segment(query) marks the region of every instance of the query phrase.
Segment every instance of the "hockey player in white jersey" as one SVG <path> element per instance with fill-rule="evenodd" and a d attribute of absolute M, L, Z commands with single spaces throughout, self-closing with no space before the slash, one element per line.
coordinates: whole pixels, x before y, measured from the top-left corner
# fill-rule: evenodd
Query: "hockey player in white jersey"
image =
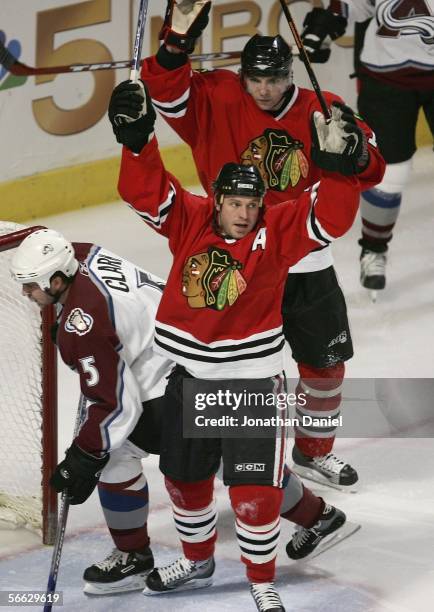
<path fill-rule="evenodd" d="M 358 110 L 375 132 L 380 150 L 387 164 L 383 181 L 374 188 L 363 193 L 361 200 L 362 236 L 359 242 L 362 248 L 360 257 L 362 286 L 373 291 L 384 289 L 386 282 L 386 267 L 388 244 L 392 238 L 392 233 L 399 214 L 403 191 L 409 179 L 411 168 L 411 161 L 416 149 L 415 132 L 419 110 L 423 110 L 432 134 L 434 135 L 434 0 L 331 0 L 327 9 L 315 8 L 306 16 L 302 36 L 305 47 L 313 60 L 321 61 L 323 46 L 329 35 L 333 40 L 343 34 L 350 19 L 356 21 L 356 43 L 360 45 L 361 51 L 356 66 L 359 81 Z M 364 31 L 364 42 L 357 41 L 357 34 Z M 370 19 L 365 28 L 357 28 L 358 24 Z"/>
<path fill-rule="evenodd" d="M 151 453 L 159 453 L 159 422 L 161 402 L 172 363 L 154 352 L 152 348 L 155 316 L 164 285 L 163 281 L 120 257 L 96 245 L 81 243 L 70 243 L 56 231 L 44 229 L 30 234 L 17 249 L 11 264 L 11 271 L 15 279 L 23 285 L 23 293 L 41 307 L 55 303 L 58 311 L 56 341 L 63 361 L 79 374 L 81 391 L 88 401 L 86 416 L 79 432 L 52 476 L 51 483 L 58 492 L 67 488 L 71 505 L 84 503 L 97 485 L 101 504 L 115 548 L 105 560 L 86 569 L 84 576 L 86 593 L 105 594 L 143 588 L 146 576 L 154 565 L 147 528 L 148 504 L 148 486 L 140 461 Z"/>

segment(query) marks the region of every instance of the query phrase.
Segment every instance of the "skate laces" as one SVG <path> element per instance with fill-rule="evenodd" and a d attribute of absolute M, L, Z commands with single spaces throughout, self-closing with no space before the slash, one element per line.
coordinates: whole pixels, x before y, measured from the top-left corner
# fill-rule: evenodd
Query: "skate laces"
<path fill-rule="evenodd" d="M 365 251 L 362 255 L 361 260 L 362 274 L 365 276 L 385 276 L 386 259 L 386 255 L 383 253 L 378 253 L 371 251 Z"/>
<path fill-rule="evenodd" d="M 195 566 L 194 562 L 184 557 L 181 557 L 169 565 L 164 567 L 158 568 L 158 573 L 164 585 L 166 586 L 172 582 L 176 581 L 183 578 L 187 577 L 188 575 Z"/>
<path fill-rule="evenodd" d="M 118 565 L 125 565 L 129 554 L 128 552 L 122 552 L 115 547 L 110 554 L 102 561 L 95 564 L 98 568 L 104 571 L 109 571 L 114 567 Z"/>
<path fill-rule="evenodd" d="M 282 607 L 282 603 L 280 597 L 274 587 L 274 583 L 271 582 L 267 583 L 251 583 L 251 591 L 253 596 L 261 611 L 262 612 L 273 609 L 277 607 Z"/>
<path fill-rule="evenodd" d="M 343 468 L 346 464 L 343 460 L 338 458 L 337 456 L 332 453 L 328 453 L 328 454 L 324 456 L 314 457 L 311 461 L 320 468 L 333 473 L 339 473 Z"/>
<path fill-rule="evenodd" d="M 295 550 L 302 547 L 306 544 L 310 537 L 311 533 L 310 529 L 297 526 L 294 534 L 291 541 L 293 546 Z"/>

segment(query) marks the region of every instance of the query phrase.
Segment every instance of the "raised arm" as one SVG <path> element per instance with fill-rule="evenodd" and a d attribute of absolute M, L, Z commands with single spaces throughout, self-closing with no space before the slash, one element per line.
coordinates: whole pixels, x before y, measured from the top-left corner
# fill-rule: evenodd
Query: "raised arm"
<path fill-rule="evenodd" d="M 207 200 L 199 196 L 194 196 L 182 188 L 176 178 L 166 171 L 159 152 L 157 139 L 154 134 L 155 110 L 145 87 L 141 96 L 140 91 L 118 86 L 113 92 L 109 107 L 109 117 L 118 142 L 124 144 L 118 185 L 120 195 L 150 227 L 168 238 L 171 251 L 175 252 L 181 240 L 190 216 L 197 214 L 198 209 L 206 207 Z M 115 118 L 120 111 L 131 120 L 119 125 Z"/>
<path fill-rule="evenodd" d="M 312 249 L 326 246 L 335 239 L 346 233 L 350 228 L 357 213 L 361 188 L 359 177 L 369 160 L 365 133 L 358 125 L 351 110 L 340 103 L 332 103 L 332 120 L 327 124 L 321 112 L 315 112 L 312 117 L 312 147 L 311 156 L 313 160 L 322 170 L 321 180 L 303 193 L 296 201 L 270 210 L 271 217 L 278 214 L 282 230 L 285 226 L 289 228 L 282 231 L 280 240 L 282 256 L 290 258 L 291 266 Z M 287 241 L 288 231 L 293 233 L 292 241 Z"/>
<path fill-rule="evenodd" d="M 185 1 L 181 3 L 169 0 L 163 26 L 159 36 L 163 42 L 156 55 L 144 61 L 141 74 L 141 78 L 148 86 L 154 105 L 161 115 L 186 143 L 194 147 L 198 130 L 203 129 L 203 124 L 208 125 L 207 117 L 211 115 L 212 91 L 221 71 L 205 73 L 193 72 L 188 56 L 194 49 L 195 44 L 207 24 L 211 1 Z M 182 4 L 182 11 L 178 5 Z"/>

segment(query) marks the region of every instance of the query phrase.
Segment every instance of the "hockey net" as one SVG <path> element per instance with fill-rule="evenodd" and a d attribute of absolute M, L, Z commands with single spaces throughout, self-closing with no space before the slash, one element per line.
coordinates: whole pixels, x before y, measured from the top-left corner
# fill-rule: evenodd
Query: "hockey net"
<path fill-rule="evenodd" d="M 55 320 L 54 308 L 45 308 L 41 314 L 39 307 L 21 294 L 21 286 L 11 278 L 9 264 L 15 249 L 26 236 L 37 228 L 29 228 L 13 223 L 0 221 L 0 411 L 1 415 L 0 440 L 0 528 L 26 527 L 40 532 L 44 543 L 49 544 L 54 542 L 57 519 L 57 496 L 47 482 L 57 462 L 57 374 L 56 349 L 50 338 L 50 329 Z"/>

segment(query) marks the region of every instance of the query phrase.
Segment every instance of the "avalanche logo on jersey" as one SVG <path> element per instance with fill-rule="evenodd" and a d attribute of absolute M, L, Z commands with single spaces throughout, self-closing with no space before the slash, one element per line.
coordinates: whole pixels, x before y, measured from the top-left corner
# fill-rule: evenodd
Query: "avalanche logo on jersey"
<path fill-rule="evenodd" d="M 222 310 L 227 306 L 231 306 L 246 289 L 247 284 L 240 271 L 243 267 L 241 263 L 233 259 L 228 251 L 214 247 L 209 247 L 207 251 L 193 255 L 187 258 L 183 269 L 182 282 L 182 295 L 187 298 L 188 304 L 191 308 L 211 308 L 215 310 Z"/>
<path fill-rule="evenodd" d="M 80 308 L 74 308 L 69 314 L 64 326 L 66 331 L 71 333 L 75 333 L 82 336 L 88 333 L 92 328 L 94 322 L 92 316 L 86 313 Z"/>
<path fill-rule="evenodd" d="M 412 0 L 385 0 L 377 7 L 377 21 L 380 25 L 377 35 L 392 37 L 419 35 L 425 44 L 434 45 L 434 18 L 425 0 L 419 0 L 417 3 Z"/>
<path fill-rule="evenodd" d="M 285 191 L 289 185 L 293 187 L 298 184 L 301 177 L 306 178 L 309 171 L 308 161 L 302 150 L 304 146 L 302 142 L 294 139 L 286 132 L 282 130 L 267 129 L 261 135 L 250 141 L 248 146 L 241 155 L 241 160 L 243 164 L 255 165 L 260 172 L 262 177 L 269 189 L 276 191 Z"/>

